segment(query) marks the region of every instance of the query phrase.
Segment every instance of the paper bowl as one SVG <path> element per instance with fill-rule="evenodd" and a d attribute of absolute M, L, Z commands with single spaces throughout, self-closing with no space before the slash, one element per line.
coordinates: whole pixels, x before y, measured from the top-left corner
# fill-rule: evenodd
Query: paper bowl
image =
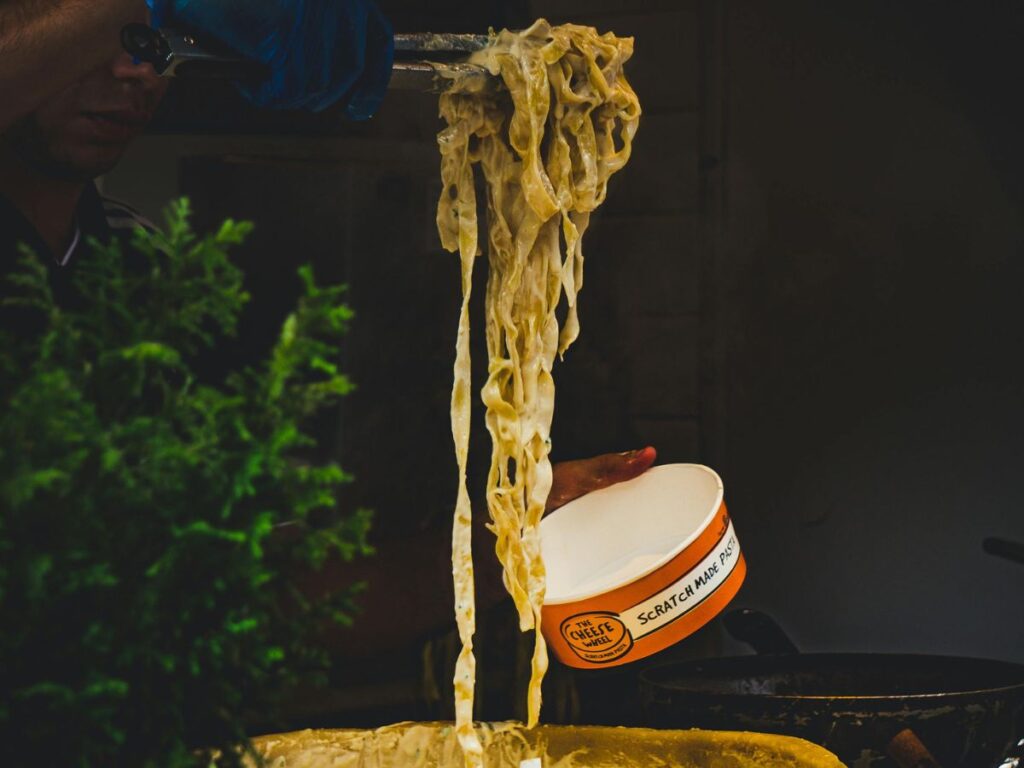
<path fill-rule="evenodd" d="M 731 519 L 725 509 L 722 480 L 709 468 L 695 463 L 656 466 L 637 478 L 588 494 L 556 510 L 541 522 L 541 547 L 547 571 L 547 590 L 542 612 L 542 632 L 556 657 L 568 666 L 590 669 L 622 665 L 655 654 L 696 631 L 719 613 L 735 596 L 745 577 L 746 567 Z"/>

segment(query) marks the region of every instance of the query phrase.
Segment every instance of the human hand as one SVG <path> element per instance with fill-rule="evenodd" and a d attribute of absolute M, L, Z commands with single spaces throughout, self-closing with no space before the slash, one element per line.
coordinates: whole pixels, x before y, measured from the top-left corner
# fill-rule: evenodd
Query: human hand
<path fill-rule="evenodd" d="M 383 98 L 390 77 L 393 58 L 393 35 L 391 25 L 372 0 L 145 0 L 153 13 L 153 26 L 182 25 L 209 34 L 241 54 L 268 66 L 271 74 L 267 80 L 257 85 L 238 85 L 240 92 L 257 106 L 318 111 L 344 100 L 347 114 L 354 119 L 365 119 L 373 115 Z"/>
<path fill-rule="evenodd" d="M 656 459 L 656 449 L 649 447 L 624 453 L 606 454 L 592 458 L 558 463 L 552 466 L 553 478 L 545 512 L 550 512 L 587 493 L 637 477 L 651 467 Z"/>

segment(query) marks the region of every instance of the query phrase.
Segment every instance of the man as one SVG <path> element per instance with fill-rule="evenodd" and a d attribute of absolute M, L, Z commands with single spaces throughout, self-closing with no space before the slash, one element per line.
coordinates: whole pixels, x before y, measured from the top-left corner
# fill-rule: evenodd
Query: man
<path fill-rule="evenodd" d="M 168 86 L 148 64 L 139 64 L 119 48 L 119 29 L 128 22 L 150 20 L 142 0 L 66 0 L 62 2 L 7 0 L 0 8 L 0 165 L 0 279 L 12 269 L 19 241 L 29 245 L 50 264 L 57 301 L 74 301 L 67 276 L 88 254 L 85 242 L 90 235 L 102 241 L 122 235 L 144 221 L 130 207 L 100 197 L 93 180 L 114 168 L 134 138 L 146 128 Z M 352 118 L 369 117 L 382 99 L 391 65 L 391 33 L 386 21 L 367 0 L 310 0 L 300 5 L 305 15 L 293 19 L 294 0 L 179 0 L 157 9 L 165 20 L 169 10 L 193 27 L 209 29 L 247 55 L 263 59 L 274 70 L 269 82 L 245 95 L 257 104 L 318 109 L 341 101 Z M 365 579 L 370 591 L 361 600 L 363 611 L 354 628 L 336 639 L 351 654 L 380 652 L 452 622 L 451 594 L 441 586 L 450 580 L 449 535 L 440 533 L 402 541 L 378 542 L 378 555 L 358 564 L 331 563 L 306 586 L 313 591 Z M 587 492 L 639 475 L 655 461 L 654 448 L 555 465 L 549 510 Z M 482 606 L 503 597 L 500 572 L 492 558 L 481 558 L 478 589 Z M 390 597 L 402 593 L 407 607 L 398 626 Z M 342 31 L 330 34 L 319 27 L 328 16 Z M 310 39 L 295 40 L 296 29 L 303 30 Z M 490 551 L 482 537 L 477 552 Z M 233 17 L 244 21 L 235 28 L 228 24 Z"/>
<path fill-rule="evenodd" d="M 105 241 L 119 230 L 128 232 L 140 221 L 130 208 L 100 200 L 92 180 L 113 169 L 130 143 L 147 125 L 168 86 L 148 65 L 136 63 L 119 46 L 119 31 L 126 23 L 150 20 L 143 0 L 8 0 L 0 6 L 0 199 L 0 264 L 5 274 L 10 268 L 16 242 L 24 242 L 55 264 L 54 282 L 59 296 L 67 292 L 65 269 L 80 253 L 89 235 Z M 368 118 L 380 103 L 390 73 L 392 41 L 390 26 L 369 0 L 297 3 L 293 0 L 222 0 L 218 2 L 152 2 L 160 17 L 217 35 L 247 56 L 267 62 L 272 74 L 260 87 L 243 92 L 256 104 L 280 108 L 321 108 L 343 100 L 349 116 Z"/>
<path fill-rule="evenodd" d="M 92 180 L 113 168 L 133 138 L 144 129 L 167 87 L 148 65 L 136 65 L 126 53 L 115 53 L 104 62 L 32 104 L 32 111 L 5 124 L 0 145 L 0 262 L 6 275 L 13 265 L 16 243 L 24 242 L 52 265 L 54 286 L 59 300 L 68 300 L 67 274 L 73 262 L 83 256 L 87 236 L 108 241 L 115 231 L 128 231 L 141 221 L 131 209 L 100 199 Z M 0 56 L 0 69 L 7 73 L 6 54 Z M 8 103 L 31 104 L 15 95 Z M 0 19 L 10 14 L 0 11 Z"/>

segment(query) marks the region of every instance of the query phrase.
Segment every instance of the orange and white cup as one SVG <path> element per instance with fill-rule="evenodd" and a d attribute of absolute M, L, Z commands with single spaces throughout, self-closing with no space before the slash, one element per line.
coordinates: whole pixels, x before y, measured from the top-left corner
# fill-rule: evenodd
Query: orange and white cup
<path fill-rule="evenodd" d="M 622 665 L 655 654 L 695 632 L 718 614 L 734 597 L 745 579 L 746 567 L 732 522 L 725 508 L 722 480 L 712 469 L 695 463 L 656 466 L 637 478 L 583 496 L 547 516 L 541 523 L 541 547 L 547 571 L 546 598 L 542 608 L 542 632 L 559 661 L 576 668 L 593 669 Z"/>

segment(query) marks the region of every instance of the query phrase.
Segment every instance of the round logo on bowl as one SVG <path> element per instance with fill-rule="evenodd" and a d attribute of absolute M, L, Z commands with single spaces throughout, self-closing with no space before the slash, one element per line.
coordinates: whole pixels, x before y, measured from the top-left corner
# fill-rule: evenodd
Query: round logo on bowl
<path fill-rule="evenodd" d="M 625 655 L 633 647 L 633 639 L 629 631 L 616 613 L 595 611 L 574 615 L 564 620 L 561 625 L 560 632 L 574 653 L 582 659 L 595 664 L 608 663 Z"/>

